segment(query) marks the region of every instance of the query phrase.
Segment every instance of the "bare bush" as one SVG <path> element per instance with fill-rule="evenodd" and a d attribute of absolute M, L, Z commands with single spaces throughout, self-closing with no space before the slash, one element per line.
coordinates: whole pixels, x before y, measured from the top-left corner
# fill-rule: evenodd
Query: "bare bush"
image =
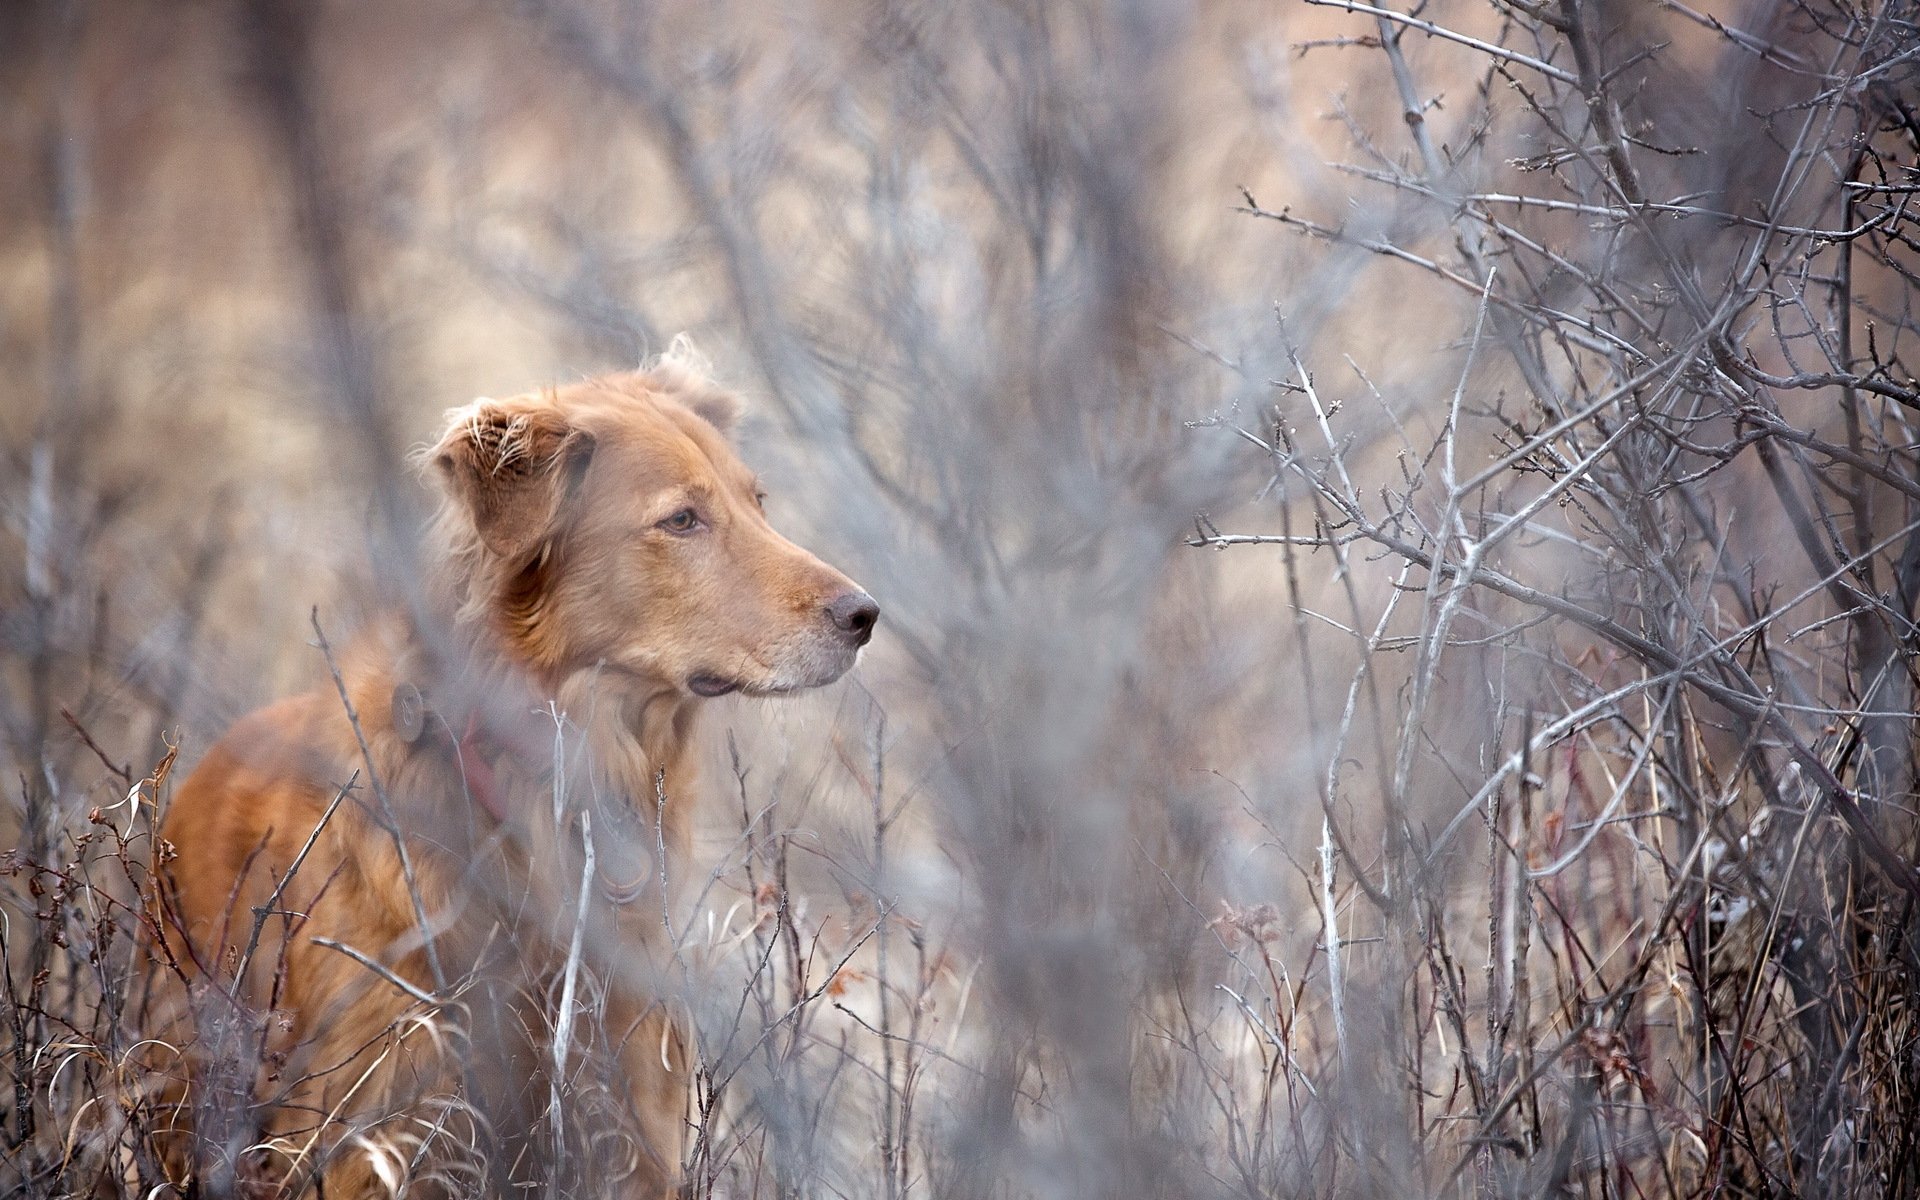
<path fill-rule="evenodd" d="M 687 1191 L 705 1195 L 1910 1195 L 1920 1191 L 1913 653 L 1920 564 L 1914 320 L 1920 42 L 1911 5 L 1457 2 L 1417 8 L 1318 0 L 1283 10 L 1127 5 L 636 6 L 593 0 L 368 9 L 259 0 L 171 13 L 49 0 L 0 18 L 16 98 L 3 137 L 27 169 L 0 183 L 0 284 L 25 315 L 0 327 L 8 377 L 0 694 L 17 847 L 6 894 L 6 1185 L 39 1196 L 163 1190 L 164 1115 L 134 946 L 166 912 L 150 832 L 178 746 L 190 762 L 232 716 L 327 666 L 304 626 L 317 602 L 330 629 L 411 597 L 417 500 L 398 463 L 437 410 L 477 392 L 630 364 L 686 328 L 759 404 L 744 450 L 775 486 L 774 509 L 870 587 L 888 615 L 860 678 L 818 699 L 714 712 L 699 853 L 680 870 L 663 986 L 696 1031 Z M 225 1115 L 224 1141 L 191 1148 L 202 1195 L 253 1190 L 260 1054 L 235 1053 L 198 1103 Z M 590 1103 L 555 1090 L 545 1151 L 453 1182 L 592 1195 Z M 544 1009 L 590 1044 L 597 981 L 584 969 Z"/>

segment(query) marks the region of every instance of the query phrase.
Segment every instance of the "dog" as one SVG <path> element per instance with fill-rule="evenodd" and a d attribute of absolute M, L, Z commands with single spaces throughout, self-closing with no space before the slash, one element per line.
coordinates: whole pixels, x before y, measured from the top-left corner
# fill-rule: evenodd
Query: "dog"
<path fill-rule="evenodd" d="M 852 668 L 880 613 L 869 594 L 768 524 L 760 485 L 729 443 L 740 406 L 682 342 L 643 369 L 450 411 L 442 435 L 416 459 L 440 492 L 416 595 L 364 631 L 330 664 L 330 682 L 244 717 L 214 746 L 176 792 L 160 829 L 169 883 L 158 974 L 185 984 L 166 1044 L 179 1051 L 175 1153 L 191 1139 L 204 1177 L 269 1178 L 287 1193 L 348 1197 L 520 1187 L 543 1137 L 573 1137 L 573 1169 L 597 1194 L 668 1195 L 678 1187 L 689 1079 L 685 1024 L 667 1001 L 672 864 L 685 861 L 697 718 L 705 700 L 730 693 L 761 697 L 827 685 Z M 597 1072 L 611 1103 L 577 1105 L 570 1132 L 553 1132 L 569 1095 Z"/>

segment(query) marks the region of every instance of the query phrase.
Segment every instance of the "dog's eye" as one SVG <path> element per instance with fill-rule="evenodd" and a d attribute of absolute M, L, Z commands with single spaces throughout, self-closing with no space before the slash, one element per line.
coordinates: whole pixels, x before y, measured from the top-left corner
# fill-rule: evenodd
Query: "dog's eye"
<path fill-rule="evenodd" d="M 701 526 L 699 515 L 693 508 L 684 508 L 659 523 L 660 528 L 676 534 L 685 534 L 693 532 Z"/>
<path fill-rule="evenodd" d="M 767 497 L 767 492 L 757 489 L 754 494 L 755 503 L 757 507 L 764 511 L 764 504 Z"/>

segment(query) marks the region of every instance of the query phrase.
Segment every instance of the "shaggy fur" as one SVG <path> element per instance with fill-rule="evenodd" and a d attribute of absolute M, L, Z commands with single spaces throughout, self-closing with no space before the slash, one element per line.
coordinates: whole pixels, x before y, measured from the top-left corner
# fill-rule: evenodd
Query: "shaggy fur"
<path fill-rule="evenodd" d="M 771 530 L 755 479 L 724 439 L 737 410 L 682 344 L 647 370 L 455 410 L 420 462 L 443 490 L 421 601 L 369 628 L 341 657 L 341 693 L 330 684 L 239 721 L 177 792 L 161 834 L 175 849 L 166 976 L 193 981 L 173 1003 L 173 1041 L 184 1049 L 180 1117 L 196 1123 L 202 1179 L 262 1173 L 331 1198 L 391 1194 L 404 1178 L 438 1180 L 446 1190 L 512 1187 L 541 1155 L 588 1175 L 594 1194 L 663 1195 L 675 1187 L 685 1125 L 686 1053 L 662 995 L 664 881 L 687 839 L 694 717 L 706 695 L 776 693 L 826 684 L 847 671 L 868 638 L 878 610 L 847 578 Z M 599 1106 L 578 1100 L 595 1078 L 604 1085 Z"/>

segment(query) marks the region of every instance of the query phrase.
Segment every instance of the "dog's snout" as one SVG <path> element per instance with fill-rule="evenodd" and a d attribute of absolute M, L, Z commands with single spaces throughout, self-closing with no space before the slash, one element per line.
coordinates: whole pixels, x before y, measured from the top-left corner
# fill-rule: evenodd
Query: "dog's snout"
<path fill-rule="evenodd" d="M 827 615 L 841 633 L 857 645 L 864 645 L 869 641 L 880 612 L 878 605 L 869 595 L 860 591 L 852 591 L 839 596 L 827 605 Z"/>

